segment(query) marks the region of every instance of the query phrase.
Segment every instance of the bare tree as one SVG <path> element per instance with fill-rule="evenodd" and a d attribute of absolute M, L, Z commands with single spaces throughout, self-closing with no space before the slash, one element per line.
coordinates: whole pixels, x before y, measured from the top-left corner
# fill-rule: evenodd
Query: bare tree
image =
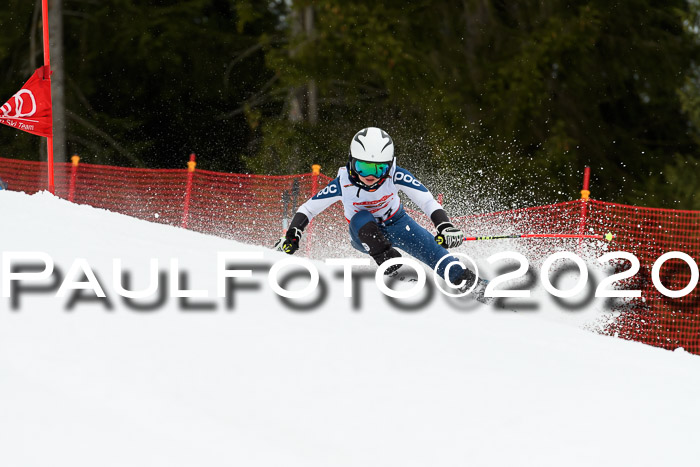
<path fill-rule="evenodd" d="M 318 119 L 318 89 L 315 80 L 311 79 L 306 85 L 297 87 L 290 90 L 289 99 L 289 121 L 296 122 L 306 121 L 312 124 L 316 124 Z M 314 34 L 314 13 L 313 6 L 309 5 L 293 12 L 292 34 L 296 36 L 303 34 L 305 35 L 305 40 L 313 40 Z M 296 50 L 292 49 L 289 54 L 293 58 Z"/>
<path fill-rule="evenodd" d="M 65 79 L 63 57 L 63 0 L 49 0 L 49 19 L 51 68 L 53 72 L 51 79 L 52 83 L 53 132 L 54 163 L 67 162 L 66 149 L 65 110 Z"/>

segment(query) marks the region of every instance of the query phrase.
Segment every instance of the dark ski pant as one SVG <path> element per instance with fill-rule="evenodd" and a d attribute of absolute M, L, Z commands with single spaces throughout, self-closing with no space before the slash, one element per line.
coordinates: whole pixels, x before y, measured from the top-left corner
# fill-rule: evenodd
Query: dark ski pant
<path fill-rule="evenodd" d="M 440 277 L 444 277 L 445 270 L 450 263 L 458 261 L 455 257 L 450 255 L 446 249 L 436 243 L 433 235 L 420 225 L 401 208 L 395 215 L 381 224 L 369 211 L 361 211 L 354 215 L 350 221 L 349 230 L 351 238 L 351 243 L 354 248 L 364 253 L 368 254 L 358 236 L 358 230 L 369 222 L 374 222 L 378 224 L 380 229 L 385 236 L 393 245 L 421 261 L 434 270 L 436 265 L 445 255 L 449 256 L 441 262 L 437 272 Z M 450 280 L 453 284 L 460 282 L 459 276 L 464 269 L 458 266 L 454 266 L 449 270 Z"/>

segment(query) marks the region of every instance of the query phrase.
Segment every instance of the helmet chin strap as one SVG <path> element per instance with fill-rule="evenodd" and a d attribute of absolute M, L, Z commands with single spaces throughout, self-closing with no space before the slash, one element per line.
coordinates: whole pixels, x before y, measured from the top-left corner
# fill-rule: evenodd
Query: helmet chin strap
<path fill-rule="evenodd" d="M 363 183 L 361 184 L 365 186 L 368 191 L 373 191 L 377 189 L 385 182 L 386 178 L 387 177 L 383 177 L 376 182 L 370 186 L 368 186 Z"/>

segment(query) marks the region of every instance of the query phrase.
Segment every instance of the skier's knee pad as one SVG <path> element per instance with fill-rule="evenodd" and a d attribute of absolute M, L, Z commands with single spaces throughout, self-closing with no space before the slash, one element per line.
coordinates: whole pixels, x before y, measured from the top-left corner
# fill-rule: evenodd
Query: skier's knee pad
<path fill-rule="evenodd" d="M 350 221 L 350 227 L 353 231 L 359 235 L 359 230 L 363 227 L 370 222 L 376 224 L 376 220 L 369 211 L 360 211 L 354 215 Z"/>
<path fill-rule="evenodd" d="M 392 243 L 388 240 L 375 221 L 370 221 L 361 226 L 357 232 L 358 239 L 364 244 L 368 246 L 370 255 L 374 256 L 386 251 L 392 247 Z"/>

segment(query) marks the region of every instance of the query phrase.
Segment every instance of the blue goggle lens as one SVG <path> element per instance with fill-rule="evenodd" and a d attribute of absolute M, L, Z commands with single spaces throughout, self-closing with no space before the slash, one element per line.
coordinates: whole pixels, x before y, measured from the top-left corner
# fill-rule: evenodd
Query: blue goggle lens
<path fill-rule="evenodd" d="M 389 163 L 378 163 L 356 160 L 354 163 L 354 169 L 359 175 L 364 177 L 373 176 L 379 178 L 383 177 L 389 171 L 390 165 Z"/>

